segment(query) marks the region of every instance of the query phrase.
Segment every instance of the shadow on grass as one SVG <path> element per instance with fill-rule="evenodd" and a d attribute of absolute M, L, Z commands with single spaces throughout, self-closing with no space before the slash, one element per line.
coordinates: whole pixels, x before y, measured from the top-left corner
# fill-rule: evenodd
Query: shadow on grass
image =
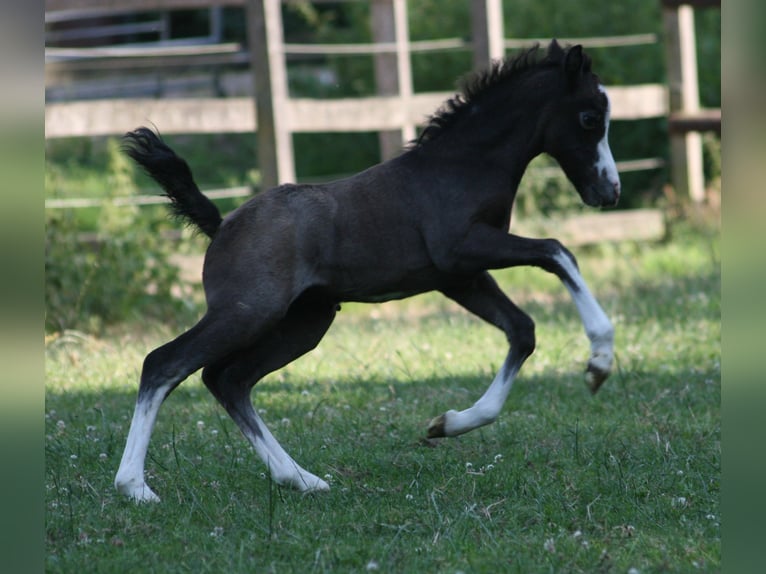
<path fill-rule="evenodd" d="M 267 560 L 288 569 L 308 567 L 315 558 L 317 539 L 334 540 L 332 549 L 322 547 L 332 568 L 365 567 L 367 549 L 394 544 L 390 528 L 407 530 L 407 546 L 396 545 L 394 570 L 423 559 L 412 548 L 440 548 L 440 558 L 423 564 L 432 568 L 479 549 L 501 565 L 504 557 L 493 541 L 512 532 L 518 559 L 539 563 L 543 540 L 554 539 L 562 546 L 575 530 L 602 546 L 608 545 L 618 565 L 634 556 L 638 547 L 614 539 L 636 530 L 653 553 L 664 547 L 669 564 L 683 564 L 682 552 L 697 552 L 715 564 L 719 558 L 718 535 L 707 516 L 718 516 L 718 482 L 720 476 L 718 398 L 701 377 L 685 393 L 707 395 L 691 409 L 684 391 L 667 393 L 678 373 L 618 373 L 597 397 L 590 397 L 579 373 L 548 373 L 520 378 L 496 423 L 454 439 L 423 441 L 427 420 L 445 409 L 467 407 L 488 384 L 483 376 L 449 376 L 412 381 L 401 378 L 334 381 L 305 394 L 289 383 L 266 384 L 256 391 L 276 436 L 301 465 L 331 482 L 331 493 L 314 498 L 276 487 L 238 430 L 197 380 L 180 387 L 163 406 L 149 451 L 146 478 L 164 500 L 160 505 L 136 506 L 116 494 L 111 483 L 120 458 L 135 396 L 127 390 L 49 392 L 46 409 L 46 530 L 49 571 L 66 571 L 79 564 L 107 568 L 139 567 L 147 562 L 193 566 L 202 554 L 233 571 L 252 571 Z M 255 562 L 247 567 L 233 562 L 244 544 Z M 567 571 L 593 571 L 598 555 L 579 569 L 569 566 Z M 678 542 L 673 535 L 683 514 L 685 522 Z M 288 395 L 269 402 L 269 395 Z"/>
<path fill-rule="evenodd" d="M 719 272 L 626 282 L 614 279 L 599 298 L 618 331 L 615 371 L 597 396 L 591 396 L 582 380 L 585 356 L 570 360 L 569 347 L 586 343 L 574 306 L 565 293 L 518 301 L 538 324 L 538 350 L 522 371 L 497 422 L 460 437 L 424 442 L 428 420 L 448 409 L 465 409 L 481 396 L 503 359 L 505 343 L 476 334 L 477 320 L 442 303 L 394 307 L 394 314 L 373 315 L 374 307 L 344 311 L 308 366 L 292 365 L 255 386 L 253 401 L 285 449 L 304 467 L 331 482 L 331 493 L 311 498 L 276 486 L 232 421 L 194 375 L 169 397 L 161 410 L 147 458 L 147 480 L 164 501 L 160 505 L 136 506 L 117 495 L 112 484 L 128 431 L 142 358 L 160 339 L 129 346 L 134 337 L 104 341 L 63 340 L 51 345 L 45 411 L 47 572 L 157 570 L 168 571 L 361 571 L 373 561 L 384 571 L 508 571 L 564 571 L 571 572 L 716 570 L 720 563 L 720 297 Z M 515 283 L 504 279 L 500 284 L 513 299 Z M 385 340 L 400 339 L 402 344 L 380 352 Z M 445 362 L 447 351 L 458 357 Z"/>

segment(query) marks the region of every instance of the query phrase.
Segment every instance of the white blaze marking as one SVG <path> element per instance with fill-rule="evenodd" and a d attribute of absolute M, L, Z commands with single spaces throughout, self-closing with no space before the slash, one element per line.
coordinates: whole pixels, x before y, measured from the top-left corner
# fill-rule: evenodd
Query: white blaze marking
<path fill-rule="evenodd" d="M 611 106 L 608 95 L 604 87 L 600 85 L 599 89 L 607 99 L 607 108 L 605 116 L 605 130 L 603 138 L 598 144 L 597 148 L 598 154 L 598 159 L 595 167 L 599 175 L 604 175 L 614 186 L 618 188 L 620 182 L 617 167 L 608 143 L 608 134 L 610 119 L 610 110 Z"/>

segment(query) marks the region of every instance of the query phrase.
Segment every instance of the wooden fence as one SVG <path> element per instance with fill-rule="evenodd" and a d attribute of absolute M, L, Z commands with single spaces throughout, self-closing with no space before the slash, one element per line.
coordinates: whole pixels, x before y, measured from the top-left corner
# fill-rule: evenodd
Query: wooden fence
<path fill-rule="evenodd" d="M 505 51 L 549 38 L 506 39 L 503 34 L 502 0 L 472 0 L 471 42 L 456 38 L 422 42 L 409 41 L 406 0 L 372 0 L 374 44 L 310 45 L 284 43 L 280 0 L 46 0 L 46 21 L 87 14 L 171 10 L 186 8 L 244 6 L 248 24 L 249 52 L 242 45 L 203 42 L 192 45 L 162 44 L 148 47 L 46 48 L 46 75 L 68 70 L 152 66 L 185 66 L 192 62 L 207 64 L 251 63 L 255 97 L 217 98 L 119 98 L 46 104 L 45 114 L 45 138 L 121 134 L 154 118 L 162 118 L 162 133 L 258 132 L 262 185 L 266 186 L 295 180 L 292 134 L 302 132 L 379 131 L 384 155 L 414 136 L 414 129 L 452 93 L 413 93 L 410 54 L 422 51 L 472 49 L 476 68 L 504 55 Z M 701 7 L 721 3 L 692 0 L 682 3 L 662 0 L 670 85 L 656 83 L 627 86 L 609 86 L 615 120 L 670 117 L 674 182 L 679 191 L 686 191 L 695 199 L 703 198 L 701 152 L 698 129 L 720 129 L 720 112 L 699 110 L 694 48 L 692 3 Z M 374 97 L 331 100 L 290 98 L 287 90 L 286 59 L 291 54 L 373 54 L 380 94 Z M 585 47 L 644 44 L 659 41 L 652 33 L 608 38 L 559 38 L 565 42 L 582 43 Z M 661 158 L 641 158 L 617 164 L 621 171 L 655 168 L 664 164 Z"/>
<path fill-rule="evenodd" d="M 694 8 L 720 8 L 720 0 L 662 0 L 668 89 L 671 173 L 674 188 L 689 195 L 696 203 L 705 199 L 701 131 L 716 131 L 721 132 L 721 109 L 704 110 L 700 106 L 697 73 L 696 43 L 694 21 Z"/>

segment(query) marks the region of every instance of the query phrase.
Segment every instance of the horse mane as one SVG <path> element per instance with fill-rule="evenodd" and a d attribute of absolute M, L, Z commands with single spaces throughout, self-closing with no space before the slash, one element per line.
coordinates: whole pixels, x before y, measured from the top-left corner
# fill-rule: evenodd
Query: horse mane
<path fill-rule="evenodd" d="M 557 67 L 562 65 L 568 51 L 553 40 L 544 55 L 540 56 L 540 45 L 536 44 L 513 57 L 493 61 L 489 68 L 481 72 L 469 74 L 461 83 L 461 91 L 448 100 L 431 116 L 418 138 L 411 144 L 414 148 L 436 138 L 456 123 L 469 112 L 473 104 L 500 85 L 505 84 L 532 69 Z M 585 68 L 590 69 L 590 58 L 583 54 Z"/>

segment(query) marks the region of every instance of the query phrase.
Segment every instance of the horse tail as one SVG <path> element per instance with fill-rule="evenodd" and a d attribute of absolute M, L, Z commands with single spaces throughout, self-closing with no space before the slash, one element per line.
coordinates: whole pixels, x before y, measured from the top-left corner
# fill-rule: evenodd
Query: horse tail
<path fill-rule="evenodd" d="M 170 208 L 173 215 L 195 226 L 209 237 L 213 238 L 222 221 L 220 212 L 213 202 L 200 191 L 194 180 L 188 164 L 180 157 L 153 131 L 145 127 L 141 127 L 124 135 L 124 152 L 142 167 L 164 190 L 164 195 L 171 200 Z"/>

